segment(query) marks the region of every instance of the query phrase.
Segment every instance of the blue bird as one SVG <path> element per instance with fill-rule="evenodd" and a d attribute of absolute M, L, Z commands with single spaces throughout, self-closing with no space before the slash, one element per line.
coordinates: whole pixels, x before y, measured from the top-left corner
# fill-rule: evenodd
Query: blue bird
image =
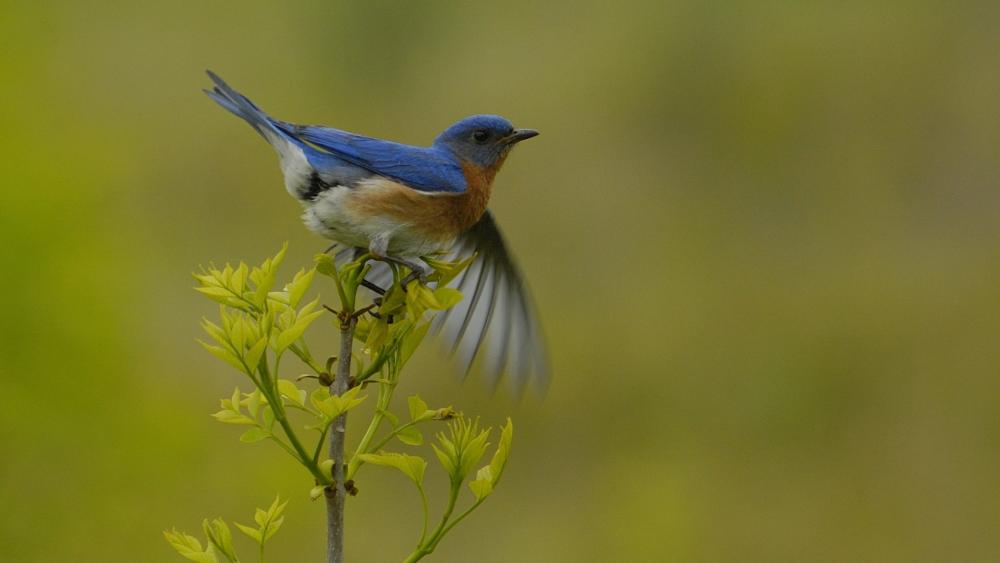
<path fill-rule="evenodd" d="M 462 374 L 468 374 L 477 359 L 494 387 L 505 374 L 518 394 L 529 381 L 543 391 L 547 383 L 548 369 L 542 335 L 530 294 L 488 207 L 494 179 L 514 145 L 539 134 L 534 129 L 515 129 L 507 119 L 493 115 L 478 115 L 462 119 L 442 132 L 429 147 L 414 146 L 368 137 L 328 127 L 294 124 L 274 119 L 212 72 L 207 73 L 216 86 L 205 93 L 225 109 L 249 123 L 278 153 L 286 190 L 304 206 L 303 221 L 310 230 L 349 247 L 338 258 L 364 250 L 383 261 L 408 266 L 418 278 L 429 272 L 420 257 L 446 252 L 453 260 L 477 254 L 475 259 L 455 283 L 466 299 L 436 319 L 437 328 L 453 343 L 452 352 L 457 353 Z M 388 267 L 373 273 L 369 286 L 388 282 Z"/>

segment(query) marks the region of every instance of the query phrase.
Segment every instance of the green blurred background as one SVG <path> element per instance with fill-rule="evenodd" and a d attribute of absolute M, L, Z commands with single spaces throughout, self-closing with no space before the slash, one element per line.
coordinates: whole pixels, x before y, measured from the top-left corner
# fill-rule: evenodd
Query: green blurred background
<path fill-rule="evenodd" d="M 159 535 L 167 527 L 198 530 L 203 515 L 244 521 L 277 492 L 291 499 L 285 529 L 273 540 L 272 561 L 318 561 L 323 545 L 324 507 L 307 499 L 309 479 L 275 447 L 237 443 L 237 430 L 208 418 L 240 378 L 197 346 L 198 320 L 216 309 L 191 289 L 198 264 L 265 257 L 290 240 L 289 275 L 326 244 L 300 226 L 298 205 L 284 192 L 273 152 L 245 125 L 201 94 L 211 67 L 276 116 L 423 144 L 456 119 L 472 113 L 499 113 L 544 133 L 518 149 L 499 178 L 493 206 L 531 282 L 546 324 L 555 374 L 548 397 L 518 402 L 471 381 L 460 386 L 433 346 L 420 352 L 401 393 L 419 391 L 433 404 L 452 404 L 496 424 L 510 413 L 516 424 L 513 457 L 498 494 L 447 539 L 431 562 L 653 561 L 1000 561 L 1000 158 L 1000 3 L 715 1 L 526 3 L 364 2 L 6 2 L 0 11 L 0 352 L 2 452 L 0 459 L 0 560 L 14 562 L 179 561 Z M 399 561 L 415 541 L 420 502 L 403 477 L 375 468 L 363 474 L 348 514 L 349 561 Z M 333 349 L 335 333 L 327 326 L 313 335 L 313 349 Z"/>

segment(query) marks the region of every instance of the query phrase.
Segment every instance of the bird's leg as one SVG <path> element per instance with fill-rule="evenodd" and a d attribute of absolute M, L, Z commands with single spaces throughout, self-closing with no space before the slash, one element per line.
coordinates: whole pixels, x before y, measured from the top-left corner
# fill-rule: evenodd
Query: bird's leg
<path fill-rule="evenodd" d="M 366 279 L 361 280 L 361 285 L 379 295 L 385 296 L 386 290 L 371 282 Z"/>
<path fill-rule="evenodd" d="M 419 263 L 402 258 L 388 255 L 388 242 L 389 236 L 386 234 L 380 234 L 372 239 L 369 248 L 369 252 L 377 259 L 386 262 L 394 263 L 408 268 L 412 271 L 402 281 L 402 287 L 405 289 L 409 282 L 419 279 L 423 283 L 427 283 L 429 273 L 425 267 Z"/>
<path fill-rule="evenodd" d="M 410 282 L 419 279 L 421 283 L 426 285 L 428 282 L 428 272 L 418 265 L 416 268 L 411 268 L 411 272 L 400 282 L 405 292 L 405 289 Z"/>

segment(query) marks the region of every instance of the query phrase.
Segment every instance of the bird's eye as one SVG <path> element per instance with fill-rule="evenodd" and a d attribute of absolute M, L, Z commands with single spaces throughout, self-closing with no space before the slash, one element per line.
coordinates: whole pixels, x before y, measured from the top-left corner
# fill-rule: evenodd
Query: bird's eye
<path fill-rule="evenodd" d="M 485 130 L 476 130 L 472 136 L 474 140 L 478 143 L 483 143 L 487 141 L 489 137 L 489 133 Z"/>

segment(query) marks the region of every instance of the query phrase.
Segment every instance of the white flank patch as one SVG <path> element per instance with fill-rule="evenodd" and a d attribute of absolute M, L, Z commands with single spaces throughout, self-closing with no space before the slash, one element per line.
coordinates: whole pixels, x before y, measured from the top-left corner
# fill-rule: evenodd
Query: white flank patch
<path fill-rule="evenodd" d="M 313 168 L 308 162 L 302 149 L 283 137 L 271 131 L 264 130 L 269 142 L 275 149 L 279 156 L 281 168 L 283 173 L 286 190 L 292 196 L 298 198 L 301 187 L 309 182 L 309 178 L 313 172 Z"/>

